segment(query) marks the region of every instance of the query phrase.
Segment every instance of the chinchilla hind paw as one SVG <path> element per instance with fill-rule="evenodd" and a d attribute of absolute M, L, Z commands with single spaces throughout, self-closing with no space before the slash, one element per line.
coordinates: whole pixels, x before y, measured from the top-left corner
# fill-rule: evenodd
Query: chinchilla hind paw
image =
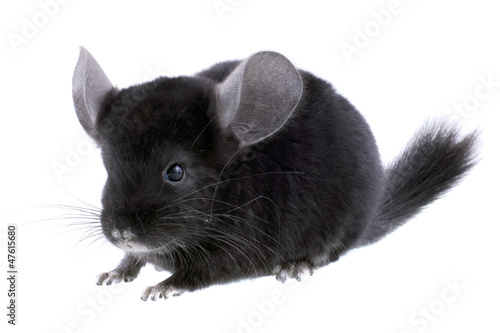
<path fill-rule="evenodd" d="M 301 261 L 297 262 L 288 262 L 281 265 L 277 266 L 275 270 L 276 272 L 276 279 L 283 283 L 290 279 L 294 279 L 300 282 L 304 277 L 308 276 L 312 276 L 314 272 L 314 268 L 312 264 L 306 261 Z"/>

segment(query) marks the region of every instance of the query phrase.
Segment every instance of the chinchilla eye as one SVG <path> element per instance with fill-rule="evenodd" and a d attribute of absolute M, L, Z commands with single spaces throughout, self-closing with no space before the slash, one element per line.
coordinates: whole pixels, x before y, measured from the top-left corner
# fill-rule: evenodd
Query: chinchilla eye
<path fill-rule="evenodd" d="M 183 166 L 179 163 L 175 163 L 168 167 L 164 175 L 164 179 L 167 181 L 172 182 L 177 182 L 181 180 L 183 178 L 184 174 L 184 170 Z"/>

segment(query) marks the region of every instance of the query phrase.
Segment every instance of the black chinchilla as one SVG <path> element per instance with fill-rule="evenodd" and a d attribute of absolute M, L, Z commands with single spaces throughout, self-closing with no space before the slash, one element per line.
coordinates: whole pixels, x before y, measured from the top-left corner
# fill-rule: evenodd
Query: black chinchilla
<path fill-rule="evenodd" d="M 350 249 L 375 242 L 401 225 L 450 188 L 475 165 L 476 132 L 461 136 L 457 127 L 442 121 L 427 122 L 395 161 L 383 169 L 372 132 L 360 113 L 327 82 L 295 67 L 283 56 L 274 52 L 259 52 L 242 61 L 222 62 L 193 76 L 165 77 L 124 89 L 115 89 L 90 53 L 82 47 L 73 78 L 73 97 L 77 115 L 82 126 L 100 147 L 108 177 L 102 196 L 101 231 L 111 243 L 125 251 L 125 256 L 116 269 L 98 276 L 98 284 L 133 280 L 146 263 L 152 263 L 157 269 L 170 271 L 173 275 L 142 293 L 142 300 L 165 298 L 212 285 L 273 274 L 282 283 L 289 278 L 296 279 L 336 260 Z"/>

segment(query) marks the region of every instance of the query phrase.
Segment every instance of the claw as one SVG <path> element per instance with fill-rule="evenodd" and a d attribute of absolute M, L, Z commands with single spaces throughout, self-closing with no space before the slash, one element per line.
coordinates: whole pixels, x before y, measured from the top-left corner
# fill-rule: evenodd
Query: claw
<path fill-rule="evenodd" d="M 175 297 L 179 296 L 185 292 L 185 290 L 175 288 L 172 286 L 165 286 L 161 284 L 157 284 L 157 285 L 146 288 L 141 296 L 141 300 L 146 301 L 148 300 L 148 298 L 155 302 L 158 299 L 167 299 L 172 296 Z"/>
<path fill-rule="evenodd" d="M 126 274 L 115 271 L 111 271 L 111 272 L 102 273 L 97 276 L 97 285 L 101 286 L 102 284 L 110 285 L 113 283 L 118 283 L 123 281 L 127 283 L 133 281 L 135 278 L 135 276 L 127 275 Z"/>
<path fill-rule="evenodd" d="M 310 275 L 309 276 L 313 275 L 314 271 L 312 267 L 309 263 L 305 262 L 300 262 L 296 263 L 288 263 L 281 266 L 277 274 L 276 273 L 276 278 L 279 282 L 284 283 L 289 279 L 294 279 L 300 282 L 304 276 Z"/>

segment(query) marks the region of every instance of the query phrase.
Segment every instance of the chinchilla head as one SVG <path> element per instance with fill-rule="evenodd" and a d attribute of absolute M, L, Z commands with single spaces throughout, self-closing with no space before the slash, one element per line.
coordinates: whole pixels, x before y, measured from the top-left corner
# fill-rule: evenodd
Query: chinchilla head
<path fill-rule="evenodd" d="M 292 114 L 301 98 L 303 87 L 301 77 L 293 65 L 282 55 L 272 52 L 261 52 L 233 65 L 221 80 L 202 75 L 159 79 L 124 89 L 115 88 L 90 53 L 83 47 L 73 77 L 73 99 L 78 118 L 82 126 L 101 148 L 103 162 L 108 174 L 102 197 L 101 225 L 104 235 L 115 245 L 127 251 L 138 252 L 164 252 L 172 247 L 193 245 L 199 239 L 223 232 L 228 223 L 226 218 L 236 216 L 235 208 L 246 203 L 237 201 L 241 191 L 251 191 L 238 185 L 238 165 L 248 158 L 251 149 L 280 130 Z"/>

